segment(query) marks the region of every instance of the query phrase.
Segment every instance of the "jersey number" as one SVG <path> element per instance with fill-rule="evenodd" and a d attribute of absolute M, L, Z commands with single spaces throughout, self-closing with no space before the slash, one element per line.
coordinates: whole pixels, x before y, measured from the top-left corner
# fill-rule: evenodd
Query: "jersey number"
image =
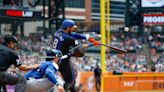
<path fill-rule="evenodd" d="M 53 44 L 53 48 L 57 49 L 56 48 L 58 43 L 58 39 L 56 38 L 55 37 Z"/>

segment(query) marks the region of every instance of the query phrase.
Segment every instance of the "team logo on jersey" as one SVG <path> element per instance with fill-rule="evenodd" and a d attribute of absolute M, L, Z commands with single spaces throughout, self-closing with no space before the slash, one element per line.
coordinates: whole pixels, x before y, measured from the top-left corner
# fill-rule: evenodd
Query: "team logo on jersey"
<path fill-rule="evenodd" d="M 21 63 L 19 59 L 16 60 L 17 65 L 20 65 Z"/>
<path fill-rule="evenodd" d="M 75 45 L 78 45 L 79 43 L 76 39 L 75 41 Z"/>

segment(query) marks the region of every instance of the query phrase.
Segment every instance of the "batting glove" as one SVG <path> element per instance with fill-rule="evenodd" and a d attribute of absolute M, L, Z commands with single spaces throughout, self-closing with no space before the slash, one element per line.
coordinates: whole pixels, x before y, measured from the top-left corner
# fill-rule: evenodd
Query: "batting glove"
<path fill-rule="evenodd" d="M 93 38 L 91 36 L 88 40 L 89 42 L 93 44 L 93 46 L 98 46 L 99 44 L 100 43 Z"/>

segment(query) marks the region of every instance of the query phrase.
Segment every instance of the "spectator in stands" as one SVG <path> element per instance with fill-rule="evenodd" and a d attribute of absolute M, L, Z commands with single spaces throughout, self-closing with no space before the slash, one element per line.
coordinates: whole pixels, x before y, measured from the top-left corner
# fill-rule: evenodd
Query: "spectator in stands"
<path fill-rule="evenodd" d="M 151 68 L 151 71 L 154 72 L 156 71 L 156 68 L 154 64 Z"/>

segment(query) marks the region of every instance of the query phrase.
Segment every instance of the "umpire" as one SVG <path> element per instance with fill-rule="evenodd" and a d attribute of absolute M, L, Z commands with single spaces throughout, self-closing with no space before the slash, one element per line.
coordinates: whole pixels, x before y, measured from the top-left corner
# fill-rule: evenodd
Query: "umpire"
<path fill-rule="evenodd" d="M 8 73 L 6 72 L 8 68 L 12 65 L 14 65 L 14 66 L 19 68 L 22 71 L 24 71 L 37 68 L 39 66 L 38 64 L 31 66 L 22 65 L 19 60 L 19 58 L 15 51 L 14 50 L 18 43 L 17 38 L 14 36 L 10 35 L 6 35 L 4 38 L 4 40 L 3 44 L 0 45 L 0 86 L 3 86 L 8 84 L 9 85 L 14 85 L 16 84 L 15 92 L 24 92 L 24 87 L 19 87 L 20 85 L 24 85 L 26 84 L 26 80 L 25 82 L 24 77 L 18 74 L 14 75 L 15 74 Z"/>

